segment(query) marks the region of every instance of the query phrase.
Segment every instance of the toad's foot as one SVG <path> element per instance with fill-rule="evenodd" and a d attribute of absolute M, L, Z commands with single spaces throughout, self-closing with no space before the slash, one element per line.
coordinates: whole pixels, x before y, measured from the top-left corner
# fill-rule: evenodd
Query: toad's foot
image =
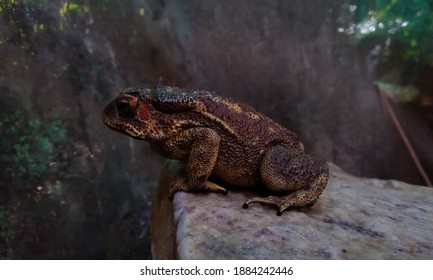
<path fill-rule="evenodd" d="M 192 192 L 213 192 L 227 194 L 228 190 L 216 184 L 209 181 L 205 181 L 204 183 L 197 186 L 194 186 L 190 184 L 188 184 L 184 178 L 180 178 L 178 179 L 177 179 L 173 182 L 169 192 L 169 199 L 172 200 L 174 195 L 177 191 Z"/>
<path fill-rule="evenodd" d="M 316 201 L 318 197 L 314 197 L 307 203 L 305 203 L 305 190 L 301 190 L 295 192 L 288 195 L 278 196 L 258 197 L 254 197 L 249 199 L 243 204 L 243 208 L 248 208 L 249 204 L 256 203 L 261 205 L 276 206 L 277 208 L 277 216 L 281 216 L 284 211 L 289 208 L 305 207 L 309 207 L 313 206 Z"/>

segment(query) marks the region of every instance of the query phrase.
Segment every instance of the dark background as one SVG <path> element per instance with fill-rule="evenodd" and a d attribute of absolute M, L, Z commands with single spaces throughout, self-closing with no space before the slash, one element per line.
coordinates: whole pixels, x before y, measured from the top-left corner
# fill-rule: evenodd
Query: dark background
<path fill-rule="evenodd" d="M 393 82 L 401 82 L 409 63 L 396 60 L 380 61 L 374 52 L 378 42 L 365 40 L 361 42 L 346 29 L 360 21 L 352 11 L 358 1 L 295 0 L 291 1 L 184 1 L 162 0 L 38 1 L 1 1 L 0 26 L 0 149 L 0 259 L 150 258 L 149 213 L 150 201 L 164 159 L 152 153 L 147 144 L 110 131 L 101 121 L 101 111 L 123 88 L 136 85 L 151 86 L 162 84 L 209 90 L 246 102 L 298 134 L 309 152 L 317 153 L 356 176 L 401 180 L 416 184 L 424 183 L 384 108 L 374 87 L 374 80 L 391 68 L 399 74 Z M 394 108 L 408 129 L 414 129 L 424 135 L 414 140 L 429 174 L 433 174 L 425 141 L 431 140 L 431 128 L 419 107 L 393 102 Z M 431 68 L 428 64 L 422 74 L 428 75 Z"/>

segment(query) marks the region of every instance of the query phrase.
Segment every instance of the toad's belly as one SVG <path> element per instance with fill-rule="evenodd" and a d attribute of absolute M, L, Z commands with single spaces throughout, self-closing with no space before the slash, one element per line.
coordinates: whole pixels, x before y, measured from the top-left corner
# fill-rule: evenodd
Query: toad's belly
<path fill-rule="evenodd" d="M 259 172 L 259 165 L 251 162 L 248 165 L 248 161 L 244 162 L 241 161 L 237 162 L 227 162 L 223 160 L 218 160 L 212 174 L 214 177 L 221 179 L 230 184 L 242 187 L 253 187 L 261 184 L 261 180 Z"/>

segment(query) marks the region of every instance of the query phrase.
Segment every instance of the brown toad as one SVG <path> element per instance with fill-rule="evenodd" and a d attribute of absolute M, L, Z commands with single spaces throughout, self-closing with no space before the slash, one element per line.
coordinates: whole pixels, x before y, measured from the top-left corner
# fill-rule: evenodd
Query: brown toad
<path fill-rule="evenodd" d="M 148 141 L 154 151 L 166 157 L 186 162 L 186 174 L 173 182 L 170 191 L 170 198 L 178 191 L 210 191 L 226 193 L 226 189 L 208 180 L 210 174 L 231 184 L 243 187 L 266 186 L 274 195 L 267 197 L 255 197 L 247 200 L 244 204 L 245 209 L 251 203 L 277 206 L 279 215 L 288 208 L 310 206 L 315 203 L 326 186 L 329 172 L 327 163 L 322 159 L 312 155 L 305 155 L 303 145 L 296 135 L 247 105 L 241 104 L 205 91 L 180 89 L 176 87 L 159 86 L 153 89 L 131 88 L 125 90 L 103 110 L 103 121 L 109 127 L 135 138 Z"/>

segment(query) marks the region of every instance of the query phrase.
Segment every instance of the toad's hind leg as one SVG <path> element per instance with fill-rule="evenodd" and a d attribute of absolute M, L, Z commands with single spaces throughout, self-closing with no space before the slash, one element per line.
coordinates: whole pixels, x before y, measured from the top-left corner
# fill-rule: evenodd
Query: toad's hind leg
<path fill-rule="evenodd" d="M 303 151 L 291 149 L 284 146 L 279 145 L 269 149 L 264 156 L 260 169 L 261 176 L 263 182 L 269 190 L 279 195 L 265 197 L 255 197 L 247 200 L 244 204 L 244 208 L 247 208 L 250 203 L 258 203 L 262 205 L 269 205 L 278 207 L 277 214 L 281 215 L 283 211 L 289 208 L 302 207 L 307 207 L 311 206 L 315 203 L 326 186 L 328 180 L 329 170 L 326 161 L 315 156 L 303 154 Z"/>

